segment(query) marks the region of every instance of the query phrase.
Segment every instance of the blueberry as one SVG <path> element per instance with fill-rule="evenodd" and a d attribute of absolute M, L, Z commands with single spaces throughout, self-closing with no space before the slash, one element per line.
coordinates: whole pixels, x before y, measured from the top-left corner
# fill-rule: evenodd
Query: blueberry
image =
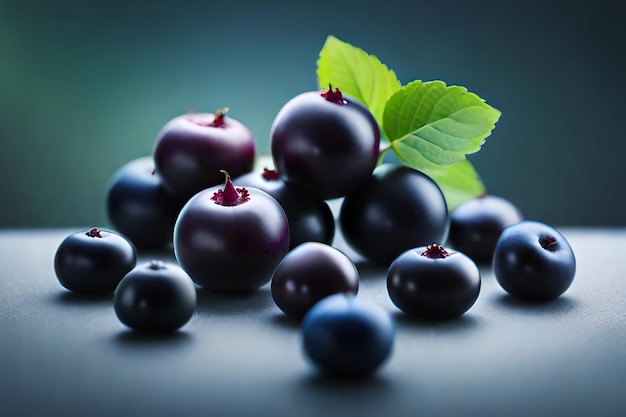
<path fill-rule="evenodd" d="M 170 332 L 178 329 L 188 322 L 194 312 L 197 302 L 195 285 L 188 275 L 176 264 L 154 260 L 138 266 L 128 273 L 119 283 L 114 293 L 114 309 L 118 318 L 122 323 L 135 330 L 143 332 Z"/>
<path fill-rule="evenodd" d="M 428 246 L 412 249 L 405 252 L 393 261 L 388 270 L 387 279 L 387 286 L 389 295 L 392 301 L 399 309 L 412 316 L 428 319 L 450 319 L 459 317 L 471 308 L 477 299 L 481 288 L 481 280 L 479 268 L 474 261 L 461 252 L 450 252 L 440 245 L 434 243 Z"/>
<path fill-rule="evenodd" d="M 320 198 L 325 200 L 344 196 L 367 181 L 377 163 L 379 153 L 380 131 L 377 122 L 369 110 L 358 101 L 344 95 L 337 89 L 330 88 L 323 92 L 316 91 L 303 93 L 290 100 L 278 113 L 271 127 L 270 138 L 271 152 L 277 172 L 287 181 L 297 183 L 306 187 Z"/>
<path fill-rule="evenodd" d="M 186 201 L 176 198 L 166 191 L 158 174 L 156 174 L 153 160 L 151 155 L 133 160 L 122 166 L 114 175 L 107 196 L 107 212 L 109 219 L 116 230 L 131 240 L 138 249 L 162 249 L 172 246 L 173 230 L 176 218 Z"/>
<path fill-rule="evenodd" d="M 339 225 L 348 244 L 358 253 L 370 260 L 387 265 L 406 250 L 436 242 L 443 242 L 448 234 L 449 220 L 446 202 L 438 185 L 428 176 L 410 167 L 391 164 L 384 164 L 377 167 L 367 183 L 346 197 L 342 204 L 339 216 Z"/>
<path fill-rule="evenodd" d="M 185 204 L 175 224 L 174 233 L 174 253 L 179 264 L 197 284 L 209 290 L 220 291 L 247 291 L 257 289 L 270 281 L 275 268 L 289 250 L 289 223 L 284 211 L 278 202 L 268 194 L 256 188 L 235 187 L 227 173 L 225 187 L 216 186 L 199 192 Z"/>
<path fill-rule="evenodd" d="M 59 246 L 56 252 L 54 260 L 54 268 L 59 283 L 68 290 L 78 293 L 91 294 L 104 294 L 113 292 L 120 281 L 126 274 L 136 266 L 137 257 L 134 245 L 125 237 L 117 232 L 95 228 L 89 230 L 76 232 L 66 237 Z"/>
<path fill-rule="evenodd" d="M 310 193 L 307 189 L 297 184 L 284 181 L 275 170 L 265 169 L 261 172 L 251 172 L 232 180 L 235 186 L 254 187 L 266 192 L 276 199 L 282 206 L 289 221 L 290 235 L 290 250 L 302 243 L 311 241 L 331 244 L 335 234 L 335 220 L 328 204 L 323 200 Z"/>
<path fill-rule="evenodd" d="M 542 301 L 556 298 L 563 294 L 570 286 L 573 281 L 576 270 L 576 260 L 573 250 L 566 238 L 552 226 L 536 221 L 526 220 L 508 227 L 503 231 L 498 240 L 493 257 L 493 270 L 497 281 L 503 289 L 516 298 L 529 301 Z"/>
<path fill-rule="evenodd" d="M 469 200 L 455 208 L 450 214 L 450 229 L 447 244 L 455 249 L 464 253 L 480 264 L 487 264 L 491 262 L 497 241 L 502 231 L 507 227 L 523 220 L 523 216 L 519 209 L 509 201 L 501 197 L 493 195 L 485 195 Z"/>
<path fill-rule="evenodd" d="M 322 299 L 311 308 L 302 320 L 303 350 L 314 366 L 323 372 L 328 374 L 354 376 L 371 374 L 379 368 L 391 354 L 394 342 L 395 326 L 390 316 L 384 309 L 374 302 L 343 294 L 335 294 Z"/>
<path fill-rule="evenodd" d="M 307 242 L 299 245 L 288 253 L 275 270 L 271 283 L 271 294 L 276 305 L 287 315 L 298 320 L 302 318 L 309 309 L 321 299 L 336 293 L 344 293 L 350 295 L 356 295 L 359 284 L 359 274 L 355 265 L 346 255 L 335 248 L 319 242 Z"/>

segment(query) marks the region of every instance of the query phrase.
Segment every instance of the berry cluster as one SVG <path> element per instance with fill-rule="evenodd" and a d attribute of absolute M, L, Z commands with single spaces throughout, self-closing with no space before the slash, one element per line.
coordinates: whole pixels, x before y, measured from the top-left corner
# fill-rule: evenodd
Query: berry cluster
<path fill-rule="evenodd" d="M 390 315 L 374 302 L 358 298 L 359 271 L 351 259 L 332 245 L 337 224 L 350 247 L 369 261 L 387 267 L 386 287 L 392 304 L 407 314 L 427 319 L 455 319 L 471 309 L 479 295 L 481 284 L 479 265 L 492 263 L 498 283 L 513 296 L 528 300 L 545 300 L 560 296 L 571 284 L 575 271 L 575 257 L 565 238 L 552 227 L 538 222 L 524 221 L 517 207 L 499 197 L 488 195 L 469 201 L 450 212 L 440 188 L 429 176 L 406 166 L 388 163 L 379 164 L 380 130 L 369 109 L 332 87 L 325 91 L 306 92 L 293 98 L 278 112 L 269 134 L 274 170 L 253 171 L 254 139 L 245 125 L 227 116 L 225 108 L 213 114 L 187 113 L 168 122 L 157 136 L 152 156 L 132 161 L 115 173 L 107 198 L 108 215 L 116 231 L 96 229 L 71 235 L 60 244 L 54 264 L 59 282 L 69 290 L 84 293 L 115 293 L 114 309 L 121 322 L 138 331 L 174 331 L 191 319 L 196 303 L 196 287 L 214 291 L 251 291 L 271 282 L 271 296 L 279 309 L 302 325 L 304 350 L 315 365 L 330 373 L 351 374 L 371 373 L 385 361 L 393 347 L 394 328 Z M 177 264 L 155 261 L 137 266 L 137 249 L 160 249 L 173 248 Z M 337 220 L 333 215 L 326 200 L 343 198 Z"/>

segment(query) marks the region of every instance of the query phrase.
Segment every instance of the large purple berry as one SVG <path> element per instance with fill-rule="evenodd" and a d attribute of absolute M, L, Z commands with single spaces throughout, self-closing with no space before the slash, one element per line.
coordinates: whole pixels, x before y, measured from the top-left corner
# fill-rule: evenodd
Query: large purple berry
<path fill-rule="evenodd" d="M 220 109 L 215 114 L 205 113 L 190 113 L 176 117 L 166 124 L 159 133 L 154 144 L 153 155 L 157 171 L 161 177 L 166 188 L 173 194 L 185 200 L 202 190 L 221 183 L 223 178 L 219 170 L 227 170 L 233 177 L 252 171 L 255 155 L 255 144 L 253 136 L 246 126 L 237 120 L 226 116 L 226 109 Z"/>
<path fill-rule="evenodd" d="M 318 91 L 302 93 L 289 101 L 278 113 L 272 125 L 270 134 L 271 150 L 276 170 L 286 181 L 301 184 L 322 199 L 330 199 L 345 196 L 366 182 L 376 165 L 379 153 L 380 131 L 376 121 L 368 109 L 356 100 L 344 95 L 337 89 L 331 88 L 327 91 Z"/>
<path fill-rule="evenodd" d="M 228 174 L 225 187 L 216 186 L 198 193 L 184 206 L 176 222 L 174 232 L 174 250 L 176 258 L 181 266 L 197 284 L 209 290 L 224 291 L 243 291 L 256 289 L 270 281 L 274 270 L 289 249 L 289 229 L 287 217 L 279 203 L 267 193 L 255 188 L 235 187 Z"/>
<path fill-rule="evenodd" d="M 384 164 L 377 167 L 367 183 L 346 197 L 342 203 L 339 219 L 339 224 L 347 243 L 356 251 L 366 258 L 381 263 L 388 264 L 406 250 L 436 242 L 445 241 L 449 226 L 449 220 L 446 202 L 440 189 L 431 178 L 420 172 L 406 166 L 390 164 Z"/>

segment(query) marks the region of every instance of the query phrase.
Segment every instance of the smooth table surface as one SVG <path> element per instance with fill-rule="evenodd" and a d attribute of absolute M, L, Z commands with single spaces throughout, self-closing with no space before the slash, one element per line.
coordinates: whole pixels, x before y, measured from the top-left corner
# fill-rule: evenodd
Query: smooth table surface
<path fill-rule="evenodd" d="M 361 261 L 338 236 L 335 245 L 354 257 L 361 274 L 359 296 L 376 301 L 391 313 L 397 326 L 394 350 L 388 362 L 373 377 L 359 380 L 332 379 L 316 373 L 302 355 L 299 327 L 286 319 L 272 301 L 268 285 L 247 295 L 219 295 L 200 290 L 197 311 L 187 325 L 171 336 L 141 336 L 130 331 L 117 320 L 112 305 L 112 296 L 92 298 L 73 295 L 60 286 L 52 269 L 56 247 L 72 230 L 0 230 L 0 416 L 320 416 L 626 416 L 626 229 L 563 228 L 563 232 L 573 246 L 577 259 L 577 275 L 568 292 L 557 300 L 542 304 L 522 304 L 501 291 L 489 268 L 482 268 L 482 291 L 476 303 L 461 319 L 436 324 L 408 319 L 391 304 L 385 286 L 385 269 Z M 171 254 L 143 254 L 140 260 L 171 259 Z"/>

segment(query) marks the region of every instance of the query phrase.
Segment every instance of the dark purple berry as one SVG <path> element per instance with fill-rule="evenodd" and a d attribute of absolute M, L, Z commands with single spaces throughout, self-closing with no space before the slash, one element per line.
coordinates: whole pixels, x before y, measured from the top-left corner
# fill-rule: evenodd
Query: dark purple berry
<path fill-rule="evenodd" d="M 523 220 L 522 214 L 518 208 L 509 201 L 501 197 L 492 195 L 484 195 L 468 201 L 460 205 L 450 213 L 450 229 L 447 244 L 471 257 L 475 261 L 479 263 L 490 263 L 493 257 L 493 253 L 498 239 L 502 231 L 507 227 Z"/>
<path fill-rule="evenodd" d="M 127 273 L 135 267 L 137 258 L 136 251 L 131 242 L 125 237 L 115 232 L 97 228 L 93 228 L 88 230 L 77 232 L 70 235 L 63 240 L 57 249 L 54 260 L 54 267 L 57 278 L 61 285 L 72 292 L 87 294 L 105 294 L 113 292 L 120 281 Z"/>
<path fill-rule="evenodd" d="M 269 282 L 276 267 L 289 250 L 289 229 L 287 217 L 279 203 L 268 194 L 255 188 L 235 187 L 226 173 L 227 180 L 223 189 L 218 186 L 207 189 L 195 195 L 183 208 L 176 222 L 174 232 L 174 250 L 176 258 L 181 266 L 197 284 L 209 290 L 224 291 L 242 291 L 256 289 Z"/>
<path fill-rule="evenodd" d="M 174 197 L 163 187 L 160 177 L 156 174 L 153 160 L 151 155 L 133 160 L 122 166 L 114 175 L 107 196 L 107 209 L 108 217 L 115 229 L 132 241 L 138 249 L 157 249 L 169 247 L 172 243 L 174 223 L 185 201 Z"/>
<path fill-rule="evenodd" d="M 138 266 L 127 274 L 119 283 L 114 293 L 114 310 L 119 320 L 124 324 L 137 331 L 146 332 L 170 332 L 178 329 L 188 322 L 194 312 L 197 300 L 195 285 L 187 274 L 176 264 L 154 260 Z"/>
<path fill-rule="evenodd" d="M 369 181 L 344 199 L 339 216 L 339 224 L 347 243 L 357 252 L 366 258 L 376 262 L 388 264 L 406 250 L 436 242 L 445 241 L 449 226 L 449 220 L 446 202 L 440 189 L 432 179 L 424 174 L 407 166 L 384 164 L 375 169 Z"/>
<path fill-rule="evenodd" d="M 173 194 L 185 200 L 202 190 L 222 183 L 223 177 L 219 170 L 227 170 L 233 177 L 252 171 L 255 155 L 255 142 L 251 132 L 241 122 L 226 116 L 227 109 L 220 109 L 215 114 L 205 113 L 190 113 L 174 118 L 162 128 L 155 141 L 153 155 L 157 171 L 162 178 L 164 186 Z"/>
<path fill-rule="evenodd" d="M 389 295 L 392 301 L 399 309 L 412 316 L 428 319 L 450 319 L 459 317 L 472 307 L 478 297 L 481 286 L 481 280 L 479 268 L 474 261 L 461 252 L 450 252 L 434 242 L 433 244 L 406 251 L 393 261 L 389 268 L 387 276 L 387 286 Z"/>
<path fill-rule="evenodd" d="M 317 242 L 307 242 L 296 247 L 287 254 L 275 270 L 271 283 L 271 294 L 276 304 L 284 313 L 293 318 L 300 320 L 313 305 L 323 298 L 336 293 L 343 293 L 349 295 L 357 295 L 359 283 L 359 273 L 354 263 L 343 253 L 331 246 Z"/>
<path fill-rule="evenodd" d="M 531 301 L 542 301 L 554 299 L 565 293 L 572 283 L 576 273 L 576 260 L 573 250 L 566 238 L 553 227 L 537 221 L 526 220 L 508 227 L 502 232 L 496 246 L 493 258 L 493 270 L 496 278 L 501 287 L 511 295 L 522 300 Z"/>
<path fill-rule="evenodd" d="M 379 153 L 380 131 L 376 121 L 368 109 L 357 101 L 344 95 L 337 89 L 331 88 L 327 91 L 306 92 L 291 99 L 278 113 L 272 125 L 270 134 L 271 150 L 276 170 L 286 181 L 297 183 L 306 187 L 320 198 L 325 200 L 345 196 L 367 181 L 377 162 Z"/>

